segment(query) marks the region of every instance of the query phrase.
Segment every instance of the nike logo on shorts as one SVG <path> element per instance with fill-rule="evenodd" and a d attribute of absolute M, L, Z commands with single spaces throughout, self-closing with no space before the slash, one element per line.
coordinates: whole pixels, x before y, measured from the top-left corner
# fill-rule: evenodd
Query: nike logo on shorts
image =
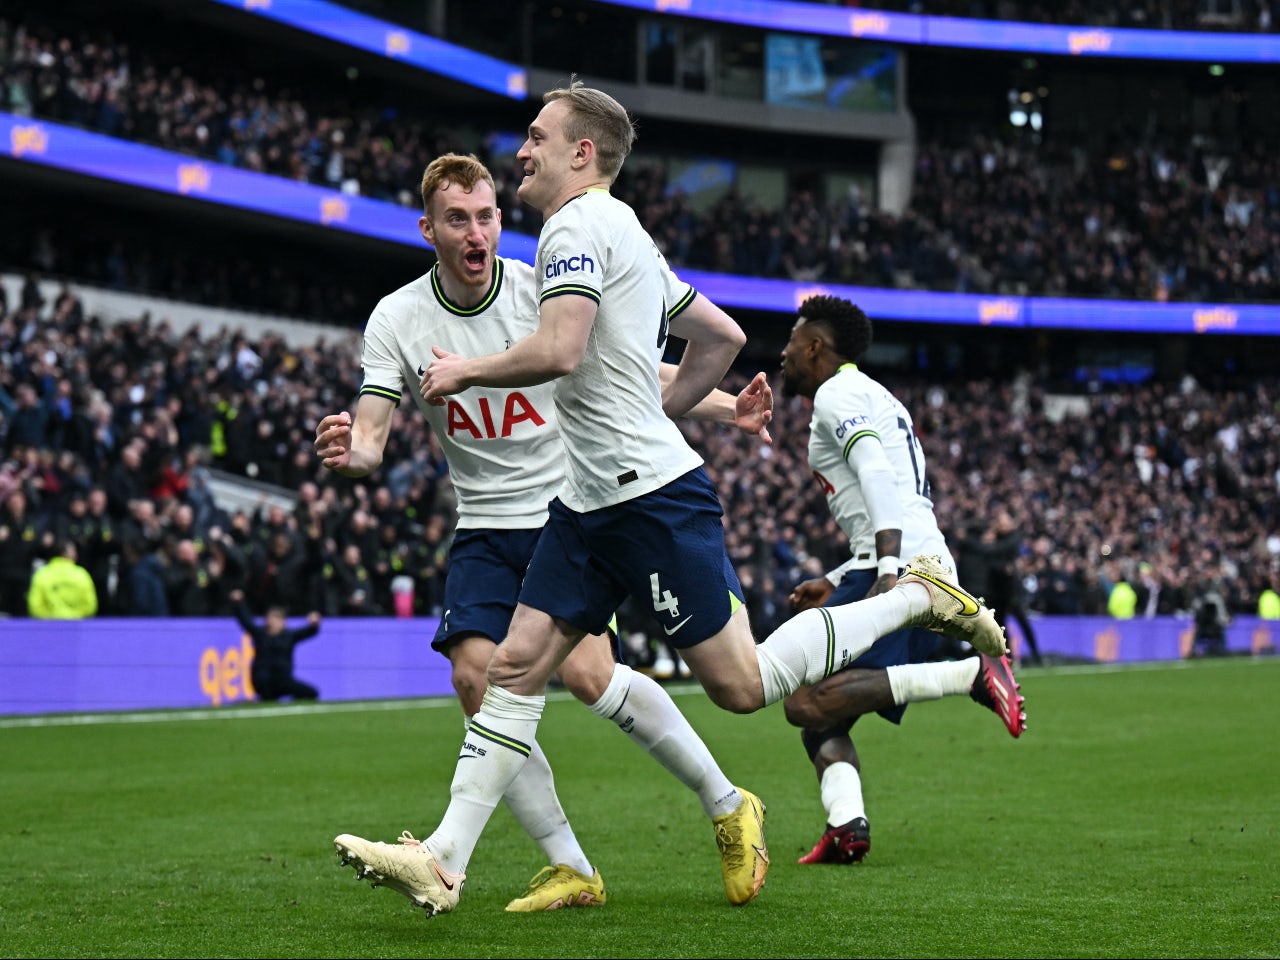
<path fill-rule="evenodd" d="M 673 627 L 666 627 L 664 624 L 663 628 L 667 636 L 671 636 L 677 632 L 692 619 L 692 616 L 688 616 Z"/>

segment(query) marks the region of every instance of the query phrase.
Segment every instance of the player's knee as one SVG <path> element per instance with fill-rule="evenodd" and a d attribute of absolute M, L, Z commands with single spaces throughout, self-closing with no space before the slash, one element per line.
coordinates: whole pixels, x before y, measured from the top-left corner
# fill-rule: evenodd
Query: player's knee
<path fill-rule="evenodd" d="M 497 647 L 488 665 L 487 676 L 488 683 L 509 689 L 526 678 L 536 663 L 520 655 L 514 644 L 509 640 Z M 551 672 L 548 667 L 547 674 Z"/>
<path fill-rule="evenodd" d="M 567 660 L 561 667 L 559 673 L 565 687 L 580 701 L 589 706 L 595 703 L 603 696 L 611 678 L 612 671 L 607 675 L 600 675 L 596 669 L 586 669 L 576 666 L 571 666 Z"/>
<path fill-rule="evenodd" d="M 804 729 L 814 728 L 820 726 L 820 716 L 802 693 L 797 692 L 786 698 L 784 702 L 784 714 L 789 724 Z"/>
<path fill-rule="evenodd" d="M 704 684 L 704 688 L 712 701 L 718 706 L 728 711 L 739 714 L 747 714 L 755 712 L 763 706 L 763 700 L 761 696 L 741 687 L 730 685 L 722 685 L 708 686 Z"/>
<path fill-rule="evenodd" d="M 471 716 L 479 711 L 488 682 L 484 668 L 469 664 L 455 664 L 452 674 L 452 683 L 465 715 Z"/>

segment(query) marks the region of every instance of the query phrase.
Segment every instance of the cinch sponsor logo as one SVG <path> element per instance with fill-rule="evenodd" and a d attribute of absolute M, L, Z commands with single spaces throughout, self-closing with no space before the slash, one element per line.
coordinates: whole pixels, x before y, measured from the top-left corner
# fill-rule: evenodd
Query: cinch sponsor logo
<path fill-rule="evenodd" d="M 1014 322 L 1018 320 L 1020 313 L 1020 306 L 1017 301 L 1006 298 L 992 300 L 982 300 L 979 304 L 979 318 L 982 325 L 1001 322 Z"/>
<path fill-rule="evenodd" d="M 242 633 L 239 647 L 234 646 L 221 650 L 214 647 L 207 648 L 202 652 L 199 663 L 199 681 L 201 690 L 213 706 L 240 700 L 253 700 L 256 695 L 250 677 L 254 651 L 249 633 Z"/>
<path fill-rule="evenodd" d="M 845 419 L 836 430 L 836 438 L 843 438 L 846 433 L 855 428 L 866 425 L 869 421 L 868 415 L 860 415 L 855 417 Z"/>
<path fill-rule="evenodd" d="M 1068 34 L 1068 45 L 1070 53 L 1074 55 L 1089 52 L 1104 52 L 1110 49 L 1112 44 L 1112 35 L 1104 30 L 1091 30 L 1089 31 L 1073 31 Z"/>
<path fill-rule="evenodd" d="M 1193 312 L 1193 321 L 1195 332 L 1201 333 L 1211 329 L 1236 329 L 1239 317 L 1237 311 L 1227 308 L 1219 307 L 1206 310 L 1197 310 Z"/>
<path fill-rule="evenodd" d="M 458 399 L 450 398 L 447 403 L 448 436 L 452 437 L 460 433 L 467 433 L 477 440 L 510 437 L 517 424 L 528 421 L 537 427 L 545 426 L 545 420 L 523 394 L 517 391 L 508 394 L 505 400 L 500 427 L 498 427 L 488 398 L 482 396 L 477 402 L 479 422 Z"/>
<path fill-rule="evenodd" d="M 320 222 L 325 225 L 335 222 L 345 222 L 349 215 L 349 204 L 341 198 L 332 197 L 322 199 L 320 203 Z"/>
<path fill-rule="evenodd" d="M 889 18 L 881 14 L 868 13 L 851 15 L 849 20 L 851 34 L 856 37 L 871 35 L 883 35 L 888 33 L 890 23 Z"/>
<path fill-rule="evenodd" d="M 183 194 L 188 194 L 194 191 L 203 193 L 209 190 L 211 182 L 211 175 L 209 169 L 202 164 L 196 163 L 179 164 L 177 168 L 178 182 L 178 191 Z"/>
<path fill-rule="evenodd" d="M 795 288 L 794 297 L 795 308 L 798 309 L 809 299 L 816 296 L 824 296 L 829 295 L 829 291 L 826 287 L 818 286 L 808 287 L 803 286 Z"/>
<path fill-rule="evenodd" d="M 20 157 L 26 154 L 46 154 L 48 146 L 48 135 L 40 125 L 15 125 L 11 130 L 10 138 L 11 152 L 14 157 Z"/>
<path fill-rule="evenodd" d="M 561 259 L 557 254 L 553 254 L 545 269 L 545 277 L 549 280 L 568 272 L 595 272 L 595 262 L 585 255 L 574 255 Z"/>
<path fill-rule="evenodd" d="M 387 56 L 406 56 L 410 50 L 410 38 L 408 34 L 403 31 L 388 31 L 386 35 L 385 48 Z"/>

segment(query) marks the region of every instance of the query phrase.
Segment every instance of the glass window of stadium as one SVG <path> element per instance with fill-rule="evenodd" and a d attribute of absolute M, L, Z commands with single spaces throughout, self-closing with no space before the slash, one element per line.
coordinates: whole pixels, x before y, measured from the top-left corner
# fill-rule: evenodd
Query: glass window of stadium
<path fill-rule="evenodd" d="M 719 34 L 720 54 L 717 64 L 717 92 L 720 96 L 759 101 L 764 99 L 765 80 L 763 36 L 759 33 L 725 29 Z"/>

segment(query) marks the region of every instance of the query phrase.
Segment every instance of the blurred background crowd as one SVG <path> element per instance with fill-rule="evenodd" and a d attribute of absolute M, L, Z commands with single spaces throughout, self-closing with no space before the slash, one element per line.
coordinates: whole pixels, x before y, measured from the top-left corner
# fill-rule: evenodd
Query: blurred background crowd
<path fill-rule="evenodd" d="M 1249 137 L 1233 132 L 1101 123 L 1088 140 L 1067 132 L 937 121 L 921 125 L 913 163 L 910 204 L 901 211 L 879 209 L 856 184 L 840 196 L 821 196 L 801 183 L 774 209 L 732 188 L 708 209 L 699 209 L 659 162 L 627 164 L 616 190 L 634 209 L 674 265 L 759 277 L 945 291 L 1215 302 L 1280 300 L 1280 130 L 1261 115 L 1268 105 L 1259 103 Z M 271 76 L 258 61 L 228 62 L 216 49 L 179 35 L 156 40 L 139 25 L 70 27 L 51 11 L 35 10 L 19 20 L 0 13 L 0 107 L 248 169 L 415 208 L 422 158 L 473 147 L 496 173 L 508 228 L 536 235 L 541 218 L 514 198 L 519 176 L 509 149 L 511 126 L 466 133 L 444 106 L 407 100 L 356 101 L 340 84 L 308 83 L 305 92 Z M 73 260 L 88 277 L 118 288 L 139 288 L 208 302 L 352 321 L 367 298 L 337 280 L 317 286 L 302 275 L 246 256 L 209 264 L 158 236 L 140 247 L 45 224 L 23 266 L 63 272 Z M 908 4 L 965 16 L 1011 13 L 1013 4 Z M 1205 109 L 1226 116 L 1241 113 L 1240 88 L 1224 82 Z M 1051 22 L 1093 22 L 1108 15 L 1079 2 Z M 1121 4 L 1134 19 L 1144 7 L 1168 8 L 1177 23 L 1194 4 Z M 1259 29 L 1270 29 L 1267 4 L 1247 4 Z M 1049 6 L 1032 4 L 1020 16 L 1047 19 Z"/>
<path fill-rule="evenodd" d="M 397 590 L 410 592 L 414 613 L 439 613 L 444 556 L 453 527 L 453 494 L 438 443 L 410 403 L 398 410 L 382 471 L 356 483 L 322 470 L 313 451 L 314 426 L 324 414 L 349 407 L 361 382 L 354 334 L 298 348 L 271 334 L 255 340 L 236 330 L 177 330 L 148 316 L 110 325 L 85 313 L 72 287 L 46 303 L 30 277 L 26 297 L 6 308 L 0 326 L 0 408 L 4 458 L 0 471 L 0 588 L 4 613 L 23 616 L 32 567 L 70 539 L 98 588 L 101 615 L 214 615 L 228 612 L 227 593 L 242 588 L 253 610 L 278 602 L 294 614 L 395 615 Z M 1016 573 L 1030 609 L 1047 614 L 1105 613 L 1112 586 L 1122 579 L 1138 590 L 1140 615 L 1188 614 L 1198 592 L 1211 584 L 1223 591 L 1232 612 L 1253 612 L 1280 567 L 1280 380 L 1210 390 L 1189 376 L 1173 385 L 1101 385 L 1057 403 L 1026 373 L 1003 381 L 959 378 L 945 383 L 883 377 L 913 412 L 927 458 L 937 513 L 971 585 L 981 591 L 982 538 L 1017 533 Z M 762 629 L 788 615 L 784 599 L 795 584 L 841 564 L 848 548 L 806 466 L 808 400 L 786 395 L 775 367 L 768 369 L 778 402 L 771 447 L 731 430 L 686 421 L 685 433 L 706 459 L 724 499 L 729 547 Z M 209 484 L 215 470 L 296 495 L 294 507 L 263 501 L 232 510 L 219 506 Z M 742 370 L 725 384 L 736 391 L 753 370 Z"/>
<path fill-rule="evenodd" d="M 352 616 L 437 613 L 454 516 L 451 483 L 438 445 L 410 403 L 398 411 L 383 469 L 361 482 L 321 470 L 310 445 L 320 417 L 351 406 L 360 383 L 359 331 L 378 298 L 427 269 L 430 252 L 321 250 L 313 239 L 284 242 L 227 223 L 117 206 L 82 215 L 83 197 L 10 182 L 0 187 L 10 218 L 0 242 L 0 268 L 26 278 L 0 305 L 0 613 L 23 617 L 32 571 L 70 542 L 98 590 L 98 615 L 230 615 L 229 593 L 242 588 L 251 607 Z M 1088 129 L 1023 124 L 937 99 L 940 84 L 968 82 L 946 58 L 913 82 L 935 108 L 918 105 L 907 202 L 888 205 L 858 181 L 835 193 L 800 175 L 772 205 L 731 185 L 712 203 L 698 202 L 661 156 L 677 140 L 712 148 L 718 135 L 640 118 L 641 148 L 616 185 L 675 266 L 764 278 L 954 292 L 1213 302 L 1280 301 L 1280 133 L 1264 83 L 1227 78 L 1197 90 L 1199 110 L 1162 112 L 1162 123 L 1109 121 Z M 1028 609 L 1044 615 L 1104 613 L 1116 583 L 1135 589 L 1137 615 L 1188 614 L 1206 589 L 1219 592 L 1232 612 L 1253 613 L 1280 570 L 1280 379 L 1243 373 L 1252 350 L 1161 344 L 1159 374 L 1129 377 L 1050 360 L 1084 334 L 1037 342 L 980 330 L 981 343 L 957 347 L 965 332 L 876 325 L 900 344 L 907 361 L 869 369 L 912 409 L 929 464 L 938 517 L 973 590 L 995 575 L 1010 578 Z M 313 52 L 228 58 L 207 29 L 167 30 L 137 4 L 104 14 L 19 1 L 0 10 L 0 109 L 412 208 L 424 162 L 446 149 L 477 153 L 493 168 L 508 230 L 537 234 L 539 217 L 516 201 L 514 150 L 528 117 L 527 103 L 472 110 L 400 79 L 376 83 L 354 70 L 317 70 Z M 797 582 L 839 565 L 846 545 L 805 465 L 808 407 L 782 390 L 776 362 L 790 319 L 752 325 L 752 345 L 725 388 L 734 389 L 759 368 L 769 371 L 778 401 L 772 447 L 725 430 L 682 425 L 709 464 L 725 501 L 728 542 L 761 632 L 788 616 L 784 598 Z M 875 7 L 903 12 L 1087 25 L 1272 32 L 1271 3 L 1076 3 L 886 2 Z M 82 285 L 322 322 L 333 332 L 311 341 L 214 323 L 179 328 L 144 301 L 122 321 L 85 310 Z M 803 149 L 778 133 L 747 136 L 776 166 L 798 165 Z M 214 493 L 216 476 L 241 477 L 262 493 L 258 502 L 230 507 Z M 391 19 L 424 6 L 367 0 L 348 5 Z M 1016 541 L 1011 558 L 992 561 L 992 539 Z"/>

